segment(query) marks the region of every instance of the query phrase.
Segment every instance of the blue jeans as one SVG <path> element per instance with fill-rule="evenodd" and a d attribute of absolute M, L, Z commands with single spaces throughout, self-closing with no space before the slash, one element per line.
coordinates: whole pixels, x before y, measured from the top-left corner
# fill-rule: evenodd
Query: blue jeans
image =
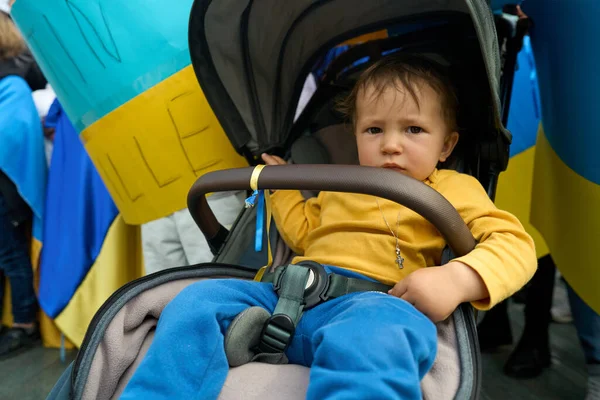
<path fill-rule="evenodd" d="M 568 295 L 574 324 L 584 353 L 587 364 L 600 364 L 600 316 L 579 297 L 571 287 L 567 284 Z"/>
<path fill-rule="evenodd" d="M 286 354 L 292 364 L 298 364 L 311 367 L 307 399 L 421 399 L 420 380 L 432 366 L 436 354 L 437 336 L 435 325 L 411 305 L 403 300 L 383 293 L 362 292 L 346 295 L 323 303 L 303 314 Z M 186 288 L 166 306 L 160 317 L 153 343 L 122 394 L 121 399 L 217 399 L 227 376 L 229 368 L 224 349 L 224 336 L 231 321 L 241 312 L 251 306 L 260 306 L 272 313 L 278 300 L 272 284 L 231 279 L 200 281 Z"/>
<path fill-rule="evenodd" d="M 37 302 L 33 285 L 33 273 L 29 253 L 28 241 L 25 232 L 23 224 L 16 226 L 13 225 L 9 216 L 8 208 L 4 198 L 0 192 L 0 272 L 9 280 L 11 288 L 11 297 L 13 318 L 15 323 L 30 323 L 36 321 Z M 0 279 L 0 301 L 4 298 L 4 279 Z M 2 309 L 0 302 L 0 315 Z"/>

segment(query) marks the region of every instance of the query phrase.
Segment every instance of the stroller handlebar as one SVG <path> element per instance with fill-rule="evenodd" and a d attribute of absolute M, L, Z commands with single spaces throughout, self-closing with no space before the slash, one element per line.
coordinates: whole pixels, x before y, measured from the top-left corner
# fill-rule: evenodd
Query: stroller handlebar
<path fill-rule="evenodd" d="M 451 203 L 435 190 L 419 181 L 394 171 L 381 168 L 349 165 L 290 164 L 264 167 L 258 178 L 258 189 L 282 190 L 293 189 L 359 193 L 376 196 L 397 202 L 418 213 L 434 225 L 442 235 L 456 256 L 465 255 L 475 247 L 476 242 L 467 226 Z M 254 167 L 247 167 L 215 171 L 201 176 L 194 184 L 188 193 L 188 209 L 209 243 L 217 237 L 224 239 L 223 231 L 226 229 L 219 224 L 206 199 L 206 193 L 237 190 L 250 190 L 250 182 Z"/>

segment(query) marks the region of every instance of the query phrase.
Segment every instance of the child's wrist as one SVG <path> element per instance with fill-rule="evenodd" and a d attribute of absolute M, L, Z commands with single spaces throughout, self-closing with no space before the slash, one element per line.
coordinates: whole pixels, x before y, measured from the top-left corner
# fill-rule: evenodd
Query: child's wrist
<path fill-rule="evenodd" d="M 451 283 L 459 292 L 462 302 L 470 302 L 482 300 L 488 298 L 489 294 L 486 286 L 483 280 L 475 270 L 466 264 L 458 261 L 452 261 L 444 266 L 449 272 Z"/>

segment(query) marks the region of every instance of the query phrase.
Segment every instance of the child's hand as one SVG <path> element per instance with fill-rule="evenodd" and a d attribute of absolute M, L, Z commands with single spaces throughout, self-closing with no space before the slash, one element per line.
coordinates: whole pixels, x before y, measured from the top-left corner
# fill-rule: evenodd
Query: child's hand
<path fill-rule="evenodd" d="M 461 303 L 485 299 L 489 296 L 484 283 L 475 270 L 460 262 L 451 262 L 443 266 L 424 268 L 415 271 L 394 286 L 388 293 L 406 300 L 427 316 L 434 322 L 438 322 L 447 318 Z"/>
<path fill-rule="evenodd" d="M 263 153 L 261 156 L 266 165 L 287 165 L 286 161 L 279 157 L 278 156 L 270 155 Z"/>

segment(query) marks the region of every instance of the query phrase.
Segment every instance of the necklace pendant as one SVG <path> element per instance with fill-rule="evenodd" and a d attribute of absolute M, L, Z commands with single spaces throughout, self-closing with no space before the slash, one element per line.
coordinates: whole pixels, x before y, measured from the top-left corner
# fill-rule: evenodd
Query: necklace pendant
<path fill-rule="evenodd" d="M 401 255 L 400 253 L 400 249 L 398 248 L 396 248 L 396 261 L 394 261 L 398 264 L 398 268 L 401 269 L 403 269 L 403 265 L 404 259 Z"/>
<path fill-rule="evenodd" d="M 397 256 L 396 263 L 398 264 L 398 268 L 401 269 L 403 269 L 403 264 L 404 258 L 400 257 L 402 256 Z"/>

